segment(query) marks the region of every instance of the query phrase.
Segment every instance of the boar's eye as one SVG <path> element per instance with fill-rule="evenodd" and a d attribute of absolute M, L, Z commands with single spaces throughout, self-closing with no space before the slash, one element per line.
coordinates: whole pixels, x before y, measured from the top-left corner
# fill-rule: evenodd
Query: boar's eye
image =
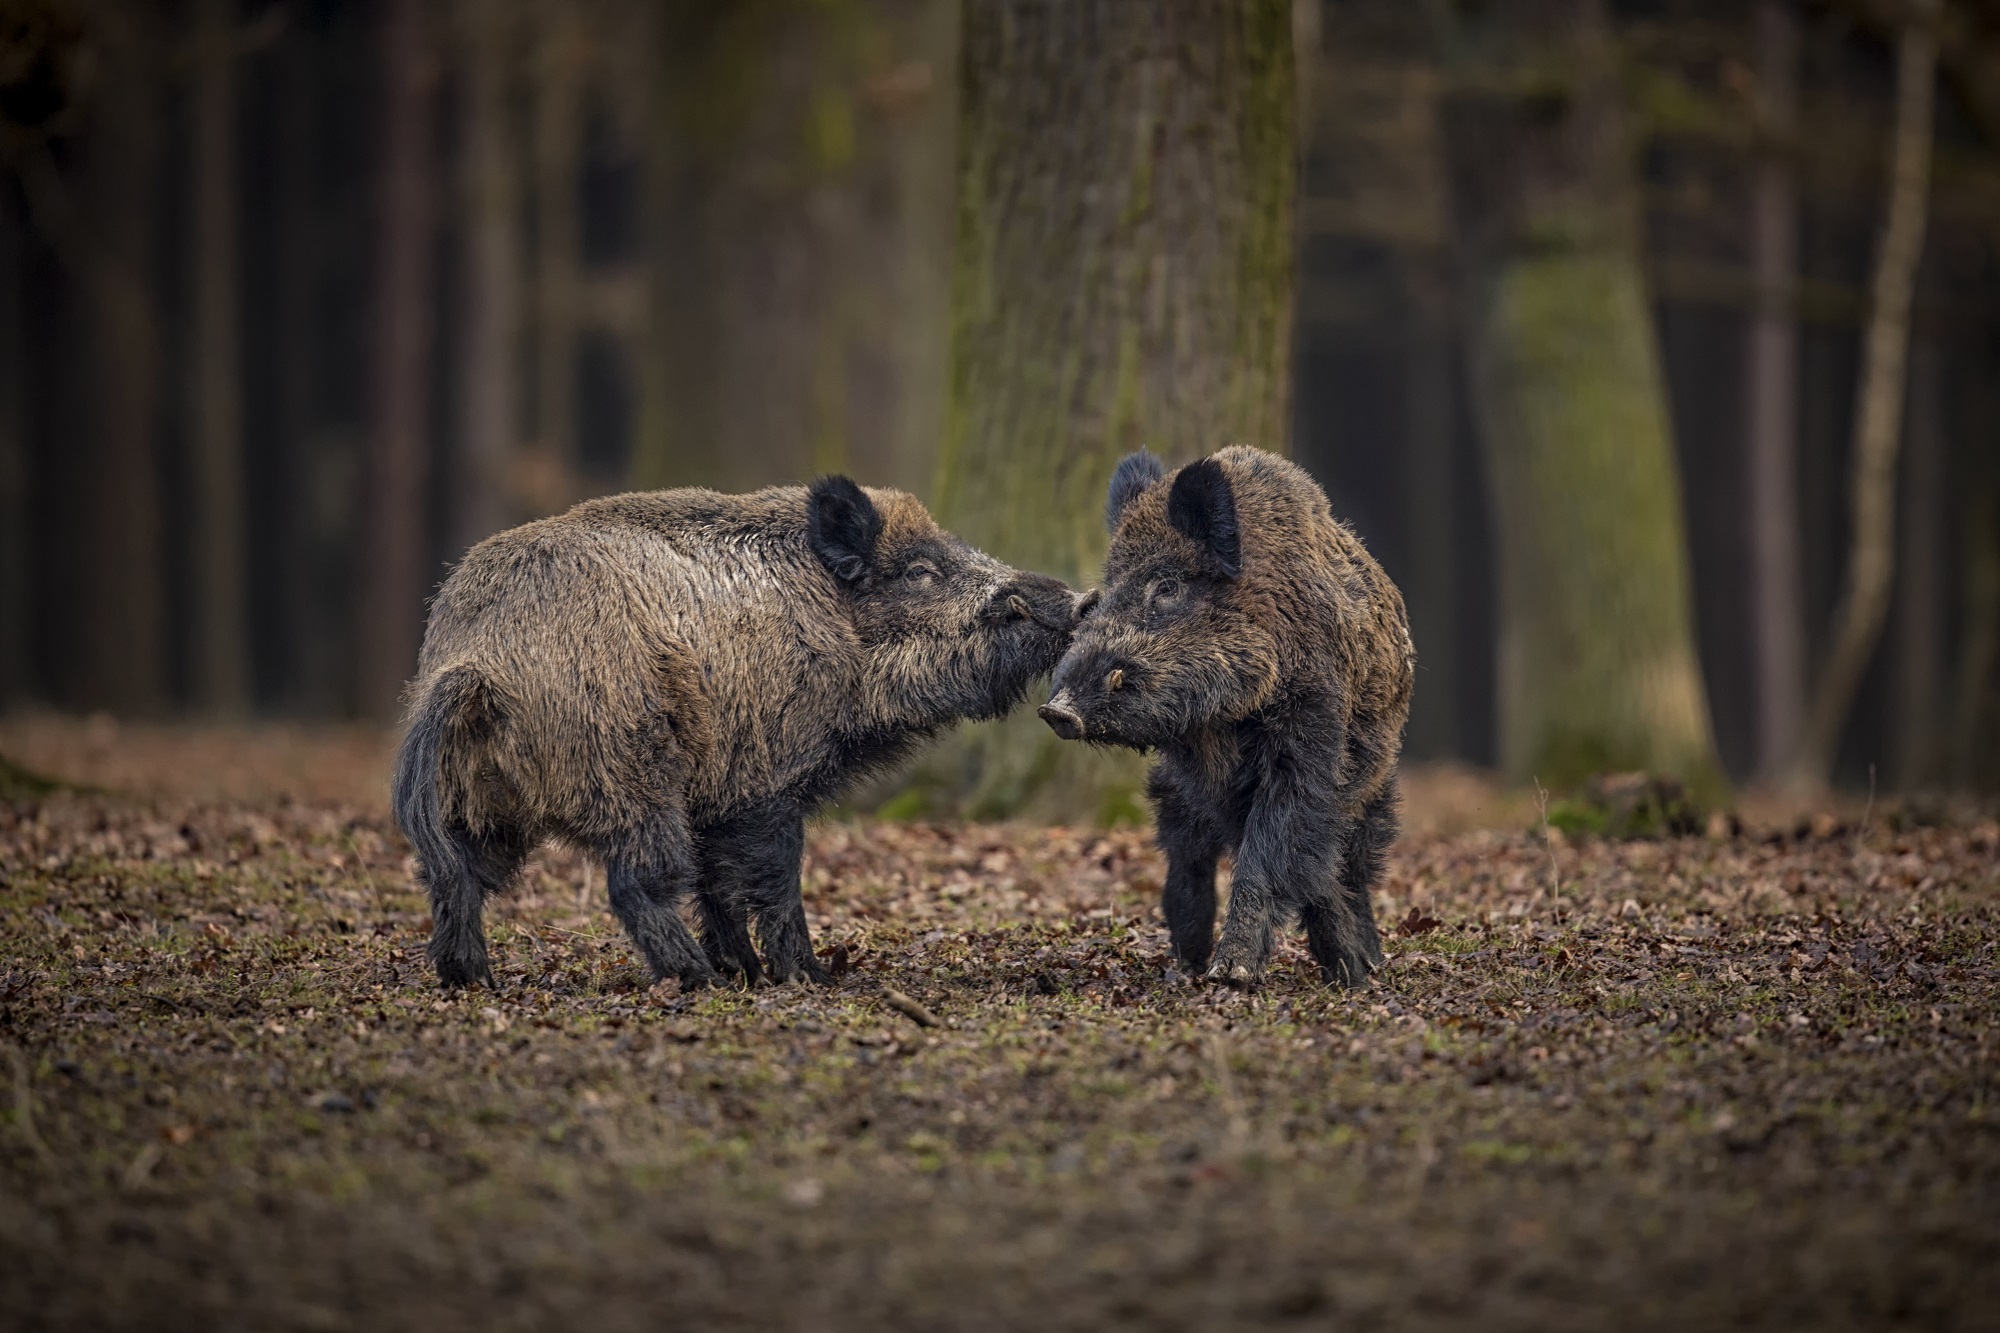
<path fill-rule="evenodd" d="M 938 570 L 932 564 L 922 561 L 914 561 L 904 569 L 904 578 L 917 585 L 928 585 L 936 582 L 939 577 Z"/>
<path fill-rule="evenodd" d="M 1179 600 L 1184 592 L 1184 586 L 1179 580 L 1172 577 L 1165 577 L 1155 582 L 1149 591 L 1149 601 L 1155 605 L 1169 605 Z"/>

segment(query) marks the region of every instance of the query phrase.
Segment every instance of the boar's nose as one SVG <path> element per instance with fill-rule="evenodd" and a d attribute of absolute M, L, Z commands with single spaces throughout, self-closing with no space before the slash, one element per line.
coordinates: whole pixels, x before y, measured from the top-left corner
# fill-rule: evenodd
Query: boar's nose
<path fill-rule="evenodd" d="M 1007 621 L 1031 620 L 1050 628 L 1067 630 L 1074 621 L 1073 598 L 1068 587 L 1057 580 L 1040 575 L 1022 574 L 1011 580 L 995 593 L 989 605 L 992 613 Z"/>
<path fill-rule="evenodd" d="M 1038 709 L 1038 714 L 1058 736 L 1066 740 L 1080 740 L 1084 733 L 1083 720 L 1075 708 L 1072 698 L 1066 689 L 1056 693 L 1049 701 Z"/>

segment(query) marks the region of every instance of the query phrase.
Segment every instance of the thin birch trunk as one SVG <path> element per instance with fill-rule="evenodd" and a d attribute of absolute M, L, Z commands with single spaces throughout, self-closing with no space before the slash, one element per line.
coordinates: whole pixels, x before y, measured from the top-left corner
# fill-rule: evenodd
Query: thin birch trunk
<path fill-rule="evenodd" d="M 1899 47 L 1895 122 L 1885 220 L 1876 259 L 1861 381 L 1858 387 L 1850 481 L 1850 543 L 1844 587 L 1836 610 L 1829 652 L 1815 683 L 1804 732 L 1792 770 L 1793 784 L 1804 789 L 1823 787 L 1830 779 L 1839 741 L 1863 675 L 1879 641 L 1888 611 L 1894 562 L 1896 465 L 1900 445 L 1912 296 L 1927 223 L 1936 69 L 1936 0 L 1919 0 L 1915 17 L 1902 31 Z"/>

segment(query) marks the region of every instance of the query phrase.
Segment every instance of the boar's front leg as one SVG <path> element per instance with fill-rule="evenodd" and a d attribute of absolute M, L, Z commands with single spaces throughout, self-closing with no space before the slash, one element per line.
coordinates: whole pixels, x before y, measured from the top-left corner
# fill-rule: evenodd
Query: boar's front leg
<path fill-rule="evenodd" d="M 1175 958 L 1189 975 L 1200 976 L 1213 953 L 1216 906 L 1215 878 L 1222 844 L 1198 803 L 1188 797 L 1171 771 L 1162 766 L 1149 777 L 1148 792 L 1155 810 L 1156 838 L 1168 860 L 1168 873 L 1162 896 L 1162 908 Z"/>
<path fill-rule="evenodd" d="M 598 849 L 606 865 L 611 907 L 650 967 L 654 980 L 677 978 L 685 986 L 713 984 L 717 976 L 677 911 L 678 900 L 695 886 L 697 864 L 692 839 L 683 810 L 676 807 L 658 809 L 637 826 L 607 840 Z"/>
<path fill-rule="evenodd" d="M 700 942 L 710 963 L 719 973 L 739 975 L 752 986 L 764 978 L 764 970 L 751 940 L 749 926 L 750 885 L 761 863 L 757 827 L 740 820 L 706 826 L 697 831 L 701 879 L 697 894 Z"/>
<path fill-rule="evenodd" d="M 1273 764 L 1253 800 L 1235 858 L 1229 907 L 1217 952 L 1206 976 L 1233 986 L 1250 986 L 1260 981 L 1269 957 L 1280 899 L 1297 905 L 1332 900 L 1337 839 L 1327 812 L 1333 801 L 1287 759 Z"/>
<path fill-rule="evenodd" d="M 715 903 L 712 910 L 728 912 L 739 923 L 748 911 L 762 946 L 765 970 L 773 981 L 807 980 L 830 985 L 831 977 L 816 960 L 803 908 L 800 879 L 804 843 L 803 814 L 792 802 L 778 801 L 742 812 L 725 823 L 703 832 L 706 854 L 727 867 L 727 875 L 705 886 L 705 894 L 720 888 L 727 901 Z"/>
<path fill-rule="evenodd" d="M 802 901 L 801 870 L 804 843 L 803 816 L 795 810 L 774 818 L 771 837 L 762 844 L 766 857 L 762 873 L 750 879 L 752 907 L 769 974 L 777 982 L 802 980 L 830 986 L 833 978 L 816 959 Z"/>

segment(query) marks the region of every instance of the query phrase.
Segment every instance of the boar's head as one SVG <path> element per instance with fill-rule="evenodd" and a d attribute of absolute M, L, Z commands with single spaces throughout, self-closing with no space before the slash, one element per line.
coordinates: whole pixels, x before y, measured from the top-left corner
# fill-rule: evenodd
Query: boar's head
<path fill-rule="evenodd" d="M 1031 683 L 1054 668 L 1076 624 L 1078 597 L 1059 580 L 1013 569 L 939 527 L 919 500 L 896 490 L 866 491 L 844 476 L 815 481 L 807 494 L 807 533 L 810 549 L 840 587 L 862 648 L 865 699 L 856 701 L 875 722 L 895 728 L 930 729 L 965 718 L 983 719 L 1001 716 L 1021 701 Z"/>
<path fill-rule="evenodd" d="M 1106 562 L 1104 588 L 1084 598 L 1082 623 L 1054 676 L 1052 697 L 1039 714 L 1062 737 L 1143 749 L 1162 745 L 1208 722 L 1241 720 L 1264 704 L 1276 684 L 1275 613 L 1260 570 L 1247 569 L 1244 535 L 1235 491 L 1224 465 L 1210 457 L 1184 466 L 1168 481 L 1161 461 L 1143 450 L 1124 459 L 1113 474 L 1105 514 L 1113 538 Z"/>

